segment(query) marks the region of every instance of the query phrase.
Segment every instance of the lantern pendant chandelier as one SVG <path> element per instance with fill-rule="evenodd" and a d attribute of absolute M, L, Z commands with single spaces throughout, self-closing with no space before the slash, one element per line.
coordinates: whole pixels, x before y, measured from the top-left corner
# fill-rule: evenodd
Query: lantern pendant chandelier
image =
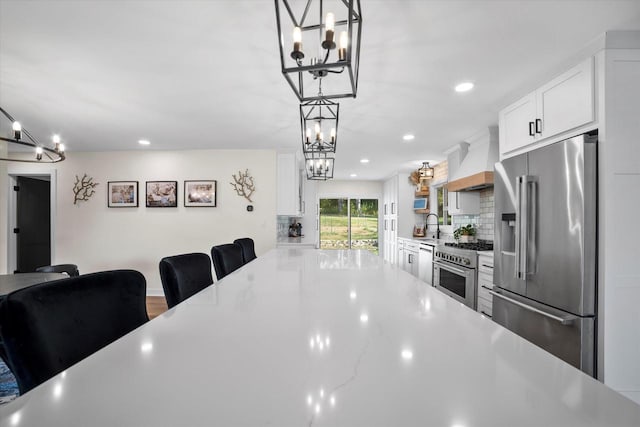
<path fill-rule="evenodd" d="M 300 105 L 300 114 L 303 152 L 308 153 L 317 151 L 322 152 L 330 152 L 335 153 L 336 149 L 339 108 L 339 104 L 322 97 L 318 99 L 305 102 Z"/>
<path fill-rule="evenodd" d="M 308 180 L 325 180 L 333 178 L 334 165 L 335 159 L 331 153 L 315 151 L 317 152 L 305 153 L 305 167 Z"/>
<path fill-rule="evenodd" d="M 276 15 L 282 73 L 301 102 L 324 98 L 329 99 L 351 97 L 355 98 L 357 91 L 362 17 L 361 18 L 360 0 L 275 0 Z M 325 79 L 324 92 L 323 96 L 307 93 L 306 88 L 312 87 L 314 80 Z M 316 57 L 305 55 L 303 46 L 311 47 L 306 52 L 322 52 Z M 338 44 L 334 41 L 339 30 Z M 337 48 L 337 53 L 332 55 Z"/>
<path fill-rule="evenodd" d="M 9 161 L 33 163 L 57 163 L 65 160 L 64 146 L 61 142 L 60 135 L 53 135 L 52 140 L 52 146 L 45 145 L 36 140 L 25 128 L 8 113 L 4 109 L 0 108 L 0 112 L 12 123 L 13 138 L 11 138 L 0 135 L 0 140 L 6 142 L 28 147 L 34 149 L 34 156 L 30 157 L 27 153 L 19 150 L 10 155 L 7 152 L 7 157 L 0 157 L 1 161 Z"/>
<path fill-rule="evenodd" d="M 423 162 L 423 166 L 418 169 L 419 174 L 421 178 L 433 178 L 434 176 L 434 168 L 429 166 L 429 162 Z"/>

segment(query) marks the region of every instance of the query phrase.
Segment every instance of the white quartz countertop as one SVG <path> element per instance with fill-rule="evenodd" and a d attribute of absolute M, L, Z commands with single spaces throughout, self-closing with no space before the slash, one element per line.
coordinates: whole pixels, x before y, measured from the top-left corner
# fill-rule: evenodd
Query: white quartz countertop
<path fill-rule="evenodd" d="M 450 242 L 450 240 L 440 239 L 436 239 L 424 237 L 409 237 L 405 238 L 403 237 L 399 237 L 399 239 L 407 240 L 409 241 L 413 241 L 417 243 L 426 244 L 434 246 L 438 245 L 442 245 L 446 242 Z"/>
<path fill-rule="evenodd" d="M 316 244 L 315 235 L 304 235 L 296 237 L 280 236 L 277 237 L 277 246 L 300 246 L 302 245 L 307 246 L 315 246 Z"/>
<path fill-rule="evenodd" d="M 635 426 L 640 426 L 640 406 L 555 357 L 368 252 L 283 248 L 273 250 L 18 399 L 0 407 L 0 426 L 382 426 L 484 427 L 517 426 Z"/>

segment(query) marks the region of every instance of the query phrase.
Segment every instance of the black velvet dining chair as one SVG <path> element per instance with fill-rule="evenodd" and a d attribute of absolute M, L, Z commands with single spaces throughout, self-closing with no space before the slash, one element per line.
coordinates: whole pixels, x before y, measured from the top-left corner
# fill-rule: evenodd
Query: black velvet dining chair
<path fill-rule="evenodd" d="M 67 273 L 70 277 L 74 277 L 79 275 L 79 271 L 77 265 L 73 264 L 60 264 L 56 265 L 43 266 L 35 269 L 36 272 L 57 273 Z"/>
<path fill-rule="evenodd" d="M 255 251 L 254 243 L 253 239 L 249 238 L 241 238 L 236 240 L 232 243 L 239 245 L 242 250 L 243 261 L 243 265 L 257 258 Z"/>
<path fill-rule="evenodd" d="M 216 274 L 218 280 L 219 280 L 241 267 L 243 264 L 242 248 L 236 244 L 223 244 L 212 247 L 211 252 L 211 256 Z"/>
<path fill-rule="evenodd" d="M 147 322 L 146 299 L 146 281 L 141 273 L 131 270 L 116 270 L 95 273 L 37 284 L 8 294 L 0 303 L 0 332 L 7 355 L 7 363 L 16 378 L 20 392 L 23 394 Z"/>
<path fill-rule="evenodd" d="M 161 280 L 165 295 L 168 307 L 171 308 L 203 289 L 213 284 L 211 268 L 211 260 L 208 254 L 202 253 L 191 253 L 167 257 L 160 260 L 159 267 Z"/>

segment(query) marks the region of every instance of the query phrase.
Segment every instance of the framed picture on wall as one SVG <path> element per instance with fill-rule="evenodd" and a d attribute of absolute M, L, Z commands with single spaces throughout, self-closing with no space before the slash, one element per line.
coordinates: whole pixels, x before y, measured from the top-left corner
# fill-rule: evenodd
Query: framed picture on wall
<path fill-rule="evenodd" d="M 216 207 L 216 191 L 217 181 L 213 180 L 205 180 L 201 181 L 184 181 L 184 207 Z"/>
<path fill-rule="evenodd" d="M 109 181 L 107 193 L 108 199 L 108 208 L 131 207 L 139 207 L 138 194 L 138 181 Z"/>
<path fill-rule="evenodd" d="M 177 207 L 177 181 L 146 181 L 146 207 Z"/>

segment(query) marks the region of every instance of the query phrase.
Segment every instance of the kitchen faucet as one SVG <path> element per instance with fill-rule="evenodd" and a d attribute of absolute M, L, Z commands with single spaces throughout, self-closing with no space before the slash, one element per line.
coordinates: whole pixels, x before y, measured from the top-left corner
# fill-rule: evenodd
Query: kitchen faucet
<path fill-rule="evenodd" d="M 434 216 L 436 217 L 436 223 L 437 227 L 436 234 L 436 239 L 440 239 L 439 219 L 438 215 L 435 213 L 430 213 L 426 215 L 425 220 L 425 234 L 428 227 L 428 218 L 433 215 Z"/>

